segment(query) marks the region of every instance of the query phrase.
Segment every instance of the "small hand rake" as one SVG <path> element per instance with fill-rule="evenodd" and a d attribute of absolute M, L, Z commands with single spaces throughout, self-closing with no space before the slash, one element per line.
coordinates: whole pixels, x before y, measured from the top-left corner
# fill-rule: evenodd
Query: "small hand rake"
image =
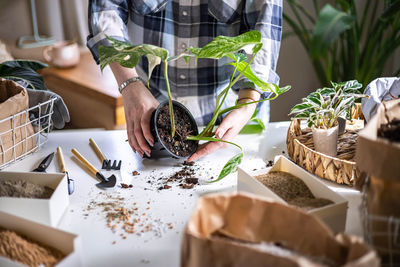
<path fill-rule="evenodd" d="M 102 163 L 102 169 L 111 170 L 120 170 L 122 162 L 120 159 L 118 163 L 117 159 L 112 162 L 112 160 L 106 158 L 96 143 L 91 137 L 89 140 L 89 142 L 92 148 L 95 152 L 98 157 Z"/>

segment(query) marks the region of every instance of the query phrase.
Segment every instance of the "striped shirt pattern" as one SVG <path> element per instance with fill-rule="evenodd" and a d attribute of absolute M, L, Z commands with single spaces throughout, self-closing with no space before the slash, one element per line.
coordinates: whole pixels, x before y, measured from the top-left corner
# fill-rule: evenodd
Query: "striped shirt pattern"
<path fill-rule="evenodd" d="M 89 4 L 89 34 L 87 44 L 98 64 L 98 45 L 110 45 L 105 38 L 106 34 L 120 40 L 124 40 L 136 45 L 145 43 L 167 48 L 171 56 L 180 54 L 190 47 L 202 47 L 214 39 L 217 35 L 235 36 L 250 30 L 256 30 L 261 31 L 263 46 L 251 66 L 252 70 L 265 81 L 279 84 L 279 78 L 275 71 L 279 53 L 281 37 L 282 13 L 282 0 L 109 0 L 91 0 Z M 172 94 L 173 98 L 188 107 L 199 125 L 206 125 L 211 118 L 215 107 L 216 96 L 228 85 L 233 69 L 231 65 L 226 65 L 227 59 L 214 60 L 208 59 L 190 60 L 189 64 L 182 58 L 170 63 L 168 71 Z M 150 82 L 150 89 L 154 96 L 160 99 L 166 99 L 167 94 L 163 72 L 163 66 L 159 66 L 154 69 Z M 256 86 L 245 78 L 241 78 L 235 85 L 227 97 L 223 108 L 232 106 L 237 98 L 237 90 L 243 88 L 253 88 L 257 90 Z M 258 108 L 258 116 L 265 122 L 269 120 L 269 103 L 259 103 Z M 147 77 L 147 62 L 144 57 L 136 68 L 140 75 Z M 268 97 L 266 93 L 261 97 Z"/>

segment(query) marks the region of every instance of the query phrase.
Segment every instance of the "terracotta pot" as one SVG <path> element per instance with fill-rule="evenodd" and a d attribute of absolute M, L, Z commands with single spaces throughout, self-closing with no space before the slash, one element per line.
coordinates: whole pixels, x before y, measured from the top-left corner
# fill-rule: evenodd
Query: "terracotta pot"
<path fill-rule="evenodd" d="M 314 146 L 316 151 L 324 154 L 330 156 L 335 157 L 337 154 L 338 132 L 339 128 L 337 124 L 336 126 L 328 129 L 322 129 L 314 128 L 312 129 Z"/>

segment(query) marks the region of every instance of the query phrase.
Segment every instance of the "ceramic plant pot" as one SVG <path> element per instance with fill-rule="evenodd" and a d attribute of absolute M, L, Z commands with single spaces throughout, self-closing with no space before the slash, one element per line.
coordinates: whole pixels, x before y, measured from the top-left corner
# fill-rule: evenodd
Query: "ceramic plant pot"
<path fill-rule="evenodd" d="M 179 158 L 186 158 L 193 154 L 197 149 L 198 141 L 190 141 L 192 149 L 190 150 L 189 154 L 182 156 L 183 155 L 178 155 L 169 149 L 170 146 L 163 140 L 161 130 L 159 126 L 158 120 L 160 112 L 163 107 L 168 106 L 168 101 L 163 101 L 158 107 L 152 114 L 150 126 L 151 128 L 151 132 L 154 138 L 154 145 L 151 149 L 151 154 L 150 158 L 164 158 L 168 157 Z M 187 115 L 189 122 L 190 120 L 191 135 L 198 135 L 198 127 L 196 122 L 193 116 L 190 112 L 185 106 L 180 103 L 176 101 L 172 101 L 174 110 L 175 118 L 175 126 L 180 122 L 177 119 L 183 115 L 181 114 Z M 176 116 L 178 112 L 179 116 Z M 169 117 L 168 122 L 169 124 Z"/>
<path fill-rule="evenodd" d="M 338 128 L 339 126 L 338 133 L 339 135 L 343 134 L 345 132 L 346 124 L 346 119 L 341 117 L 338 117 Z"/>
<path fill-rule="evenodd" d="M 339 127 L 337 124 L 336 126 L 328 129 L 322 129 L 314 128 L 312 129 L 314 146 L 316 151 L 324 154 L 330 156 L 335 157 L 337 154 L 338 132 Z"/>

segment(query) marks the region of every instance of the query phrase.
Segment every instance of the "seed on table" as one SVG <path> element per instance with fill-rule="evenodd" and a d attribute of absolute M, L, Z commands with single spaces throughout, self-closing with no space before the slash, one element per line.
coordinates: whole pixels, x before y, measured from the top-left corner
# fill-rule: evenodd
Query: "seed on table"
<path fill-rule="evenodd" d="M 110 228 L 115 229 L 116 229 L 117 225 L 114 225 Z"/>

